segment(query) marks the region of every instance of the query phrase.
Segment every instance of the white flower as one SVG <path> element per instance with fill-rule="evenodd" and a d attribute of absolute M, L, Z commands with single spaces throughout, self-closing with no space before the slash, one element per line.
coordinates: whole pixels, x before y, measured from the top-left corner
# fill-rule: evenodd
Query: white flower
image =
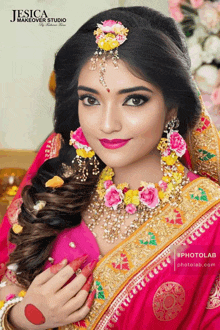
<path fill-rule="evenodd" d="M 190 58 L 191 60 L 191 71 L 194 72 L 201 66 L 202 62 L 202 49 L 201 45 L 197 43 L 198 44 L 193 45 L 188 49 Z"/>
<path fill-rule="evenodd" d="M 208 1 L 204 3 L 204 4 L 202 7 L 198 8 L 198 13 L 201 23 L 211 32 L 215 34 L 219 32 L 220 28 L 220 21 L 219 16 L 220 16 L 217 8 L 214 4 Z"/>
<path fill-rule="evenodd" d="M 202 24 L 198 22 L 198 25 L 197 23 L 196 28 L 193 33 L 197 39 L 197 42 L 201 44 L 208 36 L 208 34 L 206 30 Z"/>
<path fill-rule="evenodd" d="M 204 44 L 204 48 L 203 59 L 206 63 L 211 63 L 214 59 L 219 58 L 220 60 L 220 39 L 218 36 L 212 35 L 206 39 L 206 40 Z"/>
<path fill-rule="evenodd" d="M 17 263 L 15 263 L 8 265 L 7 268 L 8 269 L 14 272 L 16 272 L 18 267 Z"/>
<path fill-rule="evenodd" d="M 203 65 L 197 70 L 195 74 L 195 78 L 199 88 L 200 89 L 205 92 L 211 94 L 215 85 L 218 74 L 218 70 L 216 66 L 212 65 L 204 64 L 206 65 Z"/>

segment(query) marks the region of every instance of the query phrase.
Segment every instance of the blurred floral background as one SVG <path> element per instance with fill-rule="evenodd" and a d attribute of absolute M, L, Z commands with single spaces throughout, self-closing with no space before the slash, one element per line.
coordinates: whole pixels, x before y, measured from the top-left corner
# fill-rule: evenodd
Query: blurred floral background
<path fill-rule="evenodd" d="M 220 130 L 220 1 L 202 0 L 168 0 L 169 4 L 169 10 L 170 16 L 174 18 L 180 25 L 185 35 L 191 60 L 191 67 L 192 73 L 200 89 L 207 108 L 218 129 Z"/>

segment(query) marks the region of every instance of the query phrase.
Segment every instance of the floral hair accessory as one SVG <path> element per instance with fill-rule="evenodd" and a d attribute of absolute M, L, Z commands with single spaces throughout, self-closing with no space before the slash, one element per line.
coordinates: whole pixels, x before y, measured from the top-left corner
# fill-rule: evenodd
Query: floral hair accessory
<path fill-rule="evenodd" d="M 86 181 L 88 177 L 89 173 L 88 166 L 87 168 L 88 163 L 93 167 L 92 171 L 92 175 L 96 175 L 95 176 L 99 174 L 99 167 L 98 169 L 99 162 L 96 157 L 95 153 L 89 145 L 84 135 L 81 127 L 79 127 L 76 131 L 72 131 L 70 132 L 70 136 L 69 145 L 73 145 L 76 150 L 76 156 L 73 160 L 72 162 L 74 163 L 75 159 L 78 163 L 77 169 L 78 173 L 75 178 L 78 179 L 82 182 Z M 88 159 L 88 162 L 85 160 Z"/>
<path fill-rule="evenodd" d="M 58 176 L 54 176 L 53 178 L 49 180 L 45 183 L 45 187 L 57 188 L 62 186 L 64 183 L 63 179 Z"/>
<path fill-rule="evenodd" d="M 115 68 L 118 68 L 118 58 L 119 60 L 118 51 L 118 47 L 124 43 L 127 39 L 127 36 L 129 31 L 121 22 L 112 20 L 106 20 L 101 24 L 97 24 L 97 28 L 94 33 L 98 47 L 94 54 L 94 55 L 91 59 L 91 63 L 90 70 L 96 70 L 99 57 L 101 57 L 100 65 L 99 78 L 100 83 L 105 87 L 108 92 L 111 90 L 108 88 L 104 78 L 104 74 L 106 70 L 106 59 L 108 58 L 108 54 L 112 56 L 112 60 Z"/>
<path fill-rule="evenodd" d="M 70 138 L 69 145 L 73 145 L 75 147 L 77 155 L 82 157 L 85 158 L 90 158 L 94 156 L 95 154 L 91 147 L 89 145 L 82 131 L 82 128 L 80 127 L 75 131 L 73 132 L 72 130 L 70 133 Z"/>
<path fill-rule="evenodd" d="M 23 228 L 22 226 L 16 223 L 16 225 L 15 223 L 12 227 L 13 232 L 16 234 L 18 234 L 22 232 Z"/>
<path fill-rule="evenodd" d="M 40 201 L 37 201 L 33 208 L 35 209 L 33 210 L 39 211 L 41 210 L 45 207 L 46 203 L 45 201 L 38 200 Z"/>

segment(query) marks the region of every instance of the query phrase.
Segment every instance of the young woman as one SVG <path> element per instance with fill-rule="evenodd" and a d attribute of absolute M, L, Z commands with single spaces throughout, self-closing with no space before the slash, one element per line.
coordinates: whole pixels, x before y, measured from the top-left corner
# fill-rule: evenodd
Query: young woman
<path fill-rule="evenodd" d="M 21 210 L 11 230 L 10 242 L 17 246 L 12 253 L 1 286 L 1 328 L 6 329 L 185 329 L 218 329 L 220 320 L 219 272 L 220 266 L 217 248 L 220 237 L 219 223 L 220 217 L 219 160 L 219 136 L 206 111 L 190 75 L 190 62 L 182 33 L 172 19 L 146 7 L 115 8 L 98 14 L 82 26 L 64 45 L 57 54 L 55 59 L 56 89 L 55 132 L 60 135 L 53 135 L 53 147 L 44 145 L 26 180 L 41 166 L 29 185 L 22 192 Z M 9 224 L 6 218 L 2 227 L 6 233 Z M 195 167 L 201 176 L 190 171 Z M 44 153 L 46 158 L 51 158 L 43 163 Z M 5 250 L 3 264 L 7 258 Z"/>

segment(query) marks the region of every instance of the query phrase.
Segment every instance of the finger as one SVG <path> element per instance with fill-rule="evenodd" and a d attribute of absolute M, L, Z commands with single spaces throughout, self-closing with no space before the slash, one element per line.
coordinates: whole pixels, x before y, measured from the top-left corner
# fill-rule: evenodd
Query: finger
<path fill-rule="evenodd" d="M 95 293 L 96 295 L 96 290 L 94 289 L 89 295 L 85 304 L 79 309 L 71 314 L 67 317 L 67 324 L 77 322 L 84 319 L 89 312 L 94 301 Z"/>
<path fill-rule="evenodd" d="M 61 303 L 61 305 L 69 304 L 68 303 L 74 296 L 76 291 L 77 295 L 74 297 L 77 297 L 79 292 L 80 293 L 83 289 L 85 299 L 84 300 L 82 304 L 84 303 L 92 284 L 93 280 L 93 275 L 91 274 L 87 279 L 82 275 L 83 276 L 79 275 L 77 277 L 77 281 L 74 281 L 74 287 L 73 286 L 69 284 L 59 291 L 57 298 Z M 77 288 L 78 287 L 79 289 L 74 290 L 73 288 Z M 78 308 L 82 306 L 82 305 L 78 307 Z"/>
<path fill-rule="evenodd" d="M 53 292 L 56 292 L 60 290 L 79 268 L 85 261 L 87 259 L 88 255 L 84 254 L 84 255 L 74 260 L 67 265 L 61 270 L 53 277 L 50 279 L 46 285 L 48 290 L 53 290 Z"/>
<path fill-rule="evenodd" d="M 74 297 L 67 301 L 68 302 L 64 305 L 65 313 L 66 315 L 70 315 L 74 310 L 78 310 L 79 309 L 84 305 L 89 294 L 89 293 L 93 279 L 93 277 L 94 276 L 90 275 L 86 282 L 83 286 L 82 288 Z"/>
<path fill-rule="evenodd" d="M 97 260 L 93 260 L 93 261 L 84 267 L 79 275 L 73 279 L 70 283 L 61 289 L 60 294 L 61 292 L 62 301 L 67 301 L 76 295 L 77 293 L 82 287 L 85 283 L 87 279 L 92 273 L 97 263 Z"/>
<path fill-rule="evenodd" d="M 32 282 L 38 285 L 42 285 L 49 281 L 49 280 L 63 268 L 67 265 L 68 261 L 66 258 L 57 264 L 53 265 L 35 277 L 34 281 Z"/>

